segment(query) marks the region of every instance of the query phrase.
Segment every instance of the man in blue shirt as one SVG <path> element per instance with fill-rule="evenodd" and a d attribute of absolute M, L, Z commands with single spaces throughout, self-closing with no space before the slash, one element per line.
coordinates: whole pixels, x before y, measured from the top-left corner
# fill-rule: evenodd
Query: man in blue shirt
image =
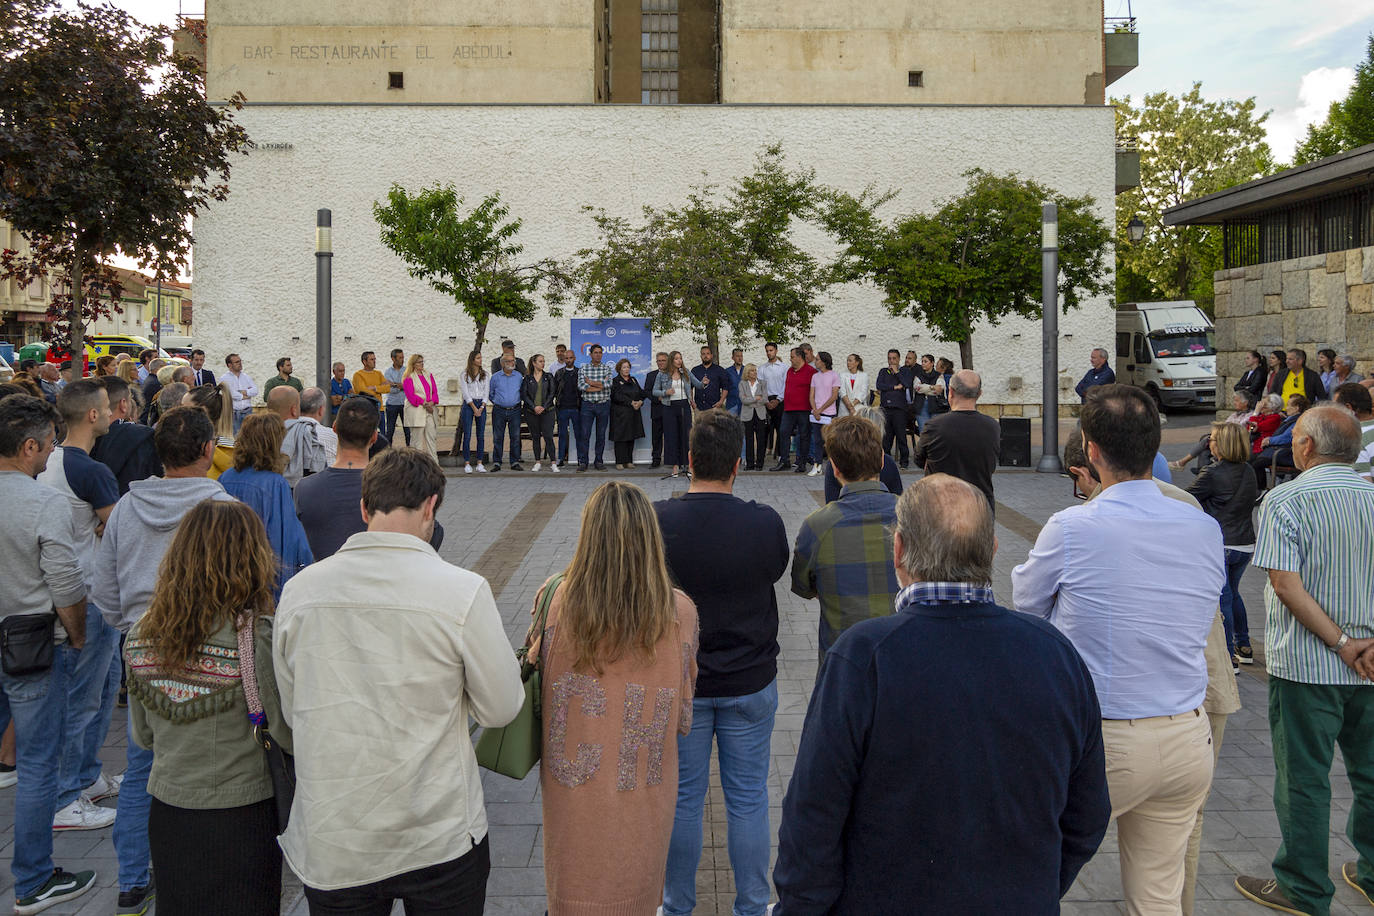
<path fill-rule="evenodd" d="M 1056 513 L 1045 525 L 1026 561 L 1011 573 L 1016 610 L 1051 621 L 1075 646 L 1091 671 L 1100 704 L 1113 816 L 1118 821 L 1123 890 L 1130 912 L 1179 912 L 1184 884 L 1186 846 L 1211 783 L 1213 764 L 1211 725 L 1202 708 L 1208 682 L 1205 648 L 1225 579 L 1222 533 L 1217 522 L 1193 506 L 1164 496 L 1151 478 L 1151 467 L 1160 442 L 1159 413 L 1145 391 L 1125 384 L 1096 387 L 1083 405 L 1081 424 L 1085 453 L 1101 480 L 1101 491 L 1091 502 Z"/>
<path fill-rule="evenodd" d="M 696 410 L 708 410 L 725 405 L 731 386 L 729 373 L 714 363 L 714 356 L 710 347 L 702 347 L 700 351 L 701 363 L 690 371 L 694 376 L 705 383 L 705 387 L 694 391 Z"/>
<path fill-rule="evenodd" d="M 1108 365 L 1108 355 L 1106 350 L 1101 348 L 1095 348 L 1090 355 L 1091 368 L 1080 381 L 1075 388 L 1076 393 L 1080 396 L 1081 401 L 1086 401 L 1087 391 L 1094 386 L 1115 384 L 1116 380 L 1113 369 Z"/>
<path fill-rule="evenodd" d="M 1059 900 L 1100 844 L 1110 818 L 1099 713 L 1091 673 L 1069 641 L 1049 624 L 996 605 L 990 585 L 996 545 L 992 515 L 983 493 L 965 481 L 939 474 L 923 477 L 899 500 L 891 563 L 901 585 L 892 616 L 858 622 L 843 633 L 826 655 L 808 711 L 783 809 L 774 879 L 780 899 L 773 914 L 972 913 L 1058 914 Z"/>
<path fill-rule="evenodd" d="M 739 348 L 734 348 L 731 355 L 732 364 L 724 368 L 729 380 L 729 385 L 725 405 L 726 409 L 738 417 L 741 411 L 741 404 L 739 396 L 739 388 L 742 377 L 744 362 L 743 350 Z"/>
<path fill-rule="evenodd" d="M 500 472 L 503 440 L 505 431 L 509 429 L 510 442 L 511 470 L 518 471 L 523 470 L 520 460 L 521 454 L 520 432 L 521 428 L 521 389 L 524 376 L 515 370 L 515 357 L 509 353 L 501 356 L 501 370 L 490 376 L 490 392 L 492 403 L 493 431 L 492 472 Z"/>

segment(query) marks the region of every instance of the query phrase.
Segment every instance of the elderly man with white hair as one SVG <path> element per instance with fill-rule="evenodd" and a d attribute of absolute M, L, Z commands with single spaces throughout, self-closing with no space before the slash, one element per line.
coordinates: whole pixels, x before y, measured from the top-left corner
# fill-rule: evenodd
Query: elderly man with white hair
<path fill-rule="evenodd" d="M 1091 367 L 1074 389 L 1082 401 L 1086 401 L 1087 393 L 1090 388 L 1097 386 L 1115 384 L 1116 378 L 1114 371 L 1109 364 L 1109 356 L 1107 350 L 1100 348 L 1095 348 L 1091 351 L 1090 358 Z"/>
<path fill-rule="evenodd" d="M 1296 424 L 1292 455 L 1301 475 L 1275 488 L 1261 507 L 1253 565 L 1268 571 L 1266 640 L 1270 723 L 1276 773 L 1273 803 L 1283 841 L 1273 861 L 1273 878 L 1241 876 L 1235 882 L 1241 894 L 1267 907 L 1291 913 L 1327 914 L 1335 888 L 1328 872 L 1331 801 L 1330 773 L 1335 749 L 1339 746 L 1353 792 L 1347 830 L 1357 860 L 1342 863 L 1342 879 L 1374 904 L 1374 681 L 1374 564 L 1369 563 L 1368 546 L 1374 539 L 1374 486 L 1357 475 L 1351 465 L 1360 450 L 1361 430 L 1355 415 L 1342 406 L 1319 406 L 1308 410 Z"/>
<path fill-rule="evenodd" d="M 1342 355 L 1335 358 L 1332 372 L 1326 383 L 1328 394 L 1333 397 L 1336 390 L 1341 385 L 1351 383 L 1358 383 L 1363 380 L 1363 376 L 1355 371 L 1355 358 L 1350 355 Z"/>

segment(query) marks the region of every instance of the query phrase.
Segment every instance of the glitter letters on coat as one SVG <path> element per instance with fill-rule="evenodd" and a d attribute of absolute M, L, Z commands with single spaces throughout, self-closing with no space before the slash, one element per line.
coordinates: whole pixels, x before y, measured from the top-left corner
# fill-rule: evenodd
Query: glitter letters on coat
<path fill-rule="evenodd" d="M 590 780 L 599 769 L 603 749 L 600 743 L 578 743 L 576 760 L 566 759 L 566 740 L 571 701 L 574 696 L 582 697 L 581 712 L 587 717 L 598 718 L 604 715 L 606 707 L 605 691 L 594 677 L 568 672 L 556 679 L 551 691 L 553 710 L 549 719 L 545 762 L 556 781 L 569 788 L 574 788 Z"/>
<path fill-rule="evenodd" d="M 638 752 L 641 747 L 648 748 L 647 785 L 656 785 L 662 782 L 663 759 L 669 721 L 678 693 L 677 688 L 657 688 L 652 721 L 647 724 L 642 722 L 646 687 L 627 682 L 621 743 L 619 753 L 617 790 L 630 791 L 636 787 Z"/>

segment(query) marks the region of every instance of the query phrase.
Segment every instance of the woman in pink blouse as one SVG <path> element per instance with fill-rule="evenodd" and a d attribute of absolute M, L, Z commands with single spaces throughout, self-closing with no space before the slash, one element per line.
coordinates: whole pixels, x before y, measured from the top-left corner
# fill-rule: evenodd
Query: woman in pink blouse
<path fill-rule="evenodd" d="M 410 356 L 403 378 L 403 389 L 406 400 L 403 411 L 403 425 L 411 431 L 411 441 L 416 447 L 426 451 L 437 460 L 437 422 L 438 390 L 436 381 L 432 375 L 424 371 L 424 357 L 417 353 Z"/>
<path fill-rule="evenodd" d="M 811 408 L 811 454 L 815 464 L 807 476 L 817 476 L 823 472 L 822 451 L 822 435 L 825 427 L 837 417 L 840 385 L 839 375 L 834 371 L 831 354 L 822 350 L 816 354 L 816 371 L 811 380 L 810 404 Z"/>

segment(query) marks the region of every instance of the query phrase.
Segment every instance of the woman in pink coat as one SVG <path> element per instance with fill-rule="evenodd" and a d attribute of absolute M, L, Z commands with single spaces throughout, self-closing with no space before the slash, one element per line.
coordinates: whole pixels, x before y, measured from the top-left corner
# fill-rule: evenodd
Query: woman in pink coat
<path fill-rule="evenodd" d="M 403 378 L 403 389 L 405 397 L 403 408 L 403 425 L 411 431 L 410 440 L 415 447 L 425 451 L 437 459 L 437 424 L 438 390 L 436 381 L 432 375 L 424 371 L 424 357 L 417 353 L 410 356 Z"/>

